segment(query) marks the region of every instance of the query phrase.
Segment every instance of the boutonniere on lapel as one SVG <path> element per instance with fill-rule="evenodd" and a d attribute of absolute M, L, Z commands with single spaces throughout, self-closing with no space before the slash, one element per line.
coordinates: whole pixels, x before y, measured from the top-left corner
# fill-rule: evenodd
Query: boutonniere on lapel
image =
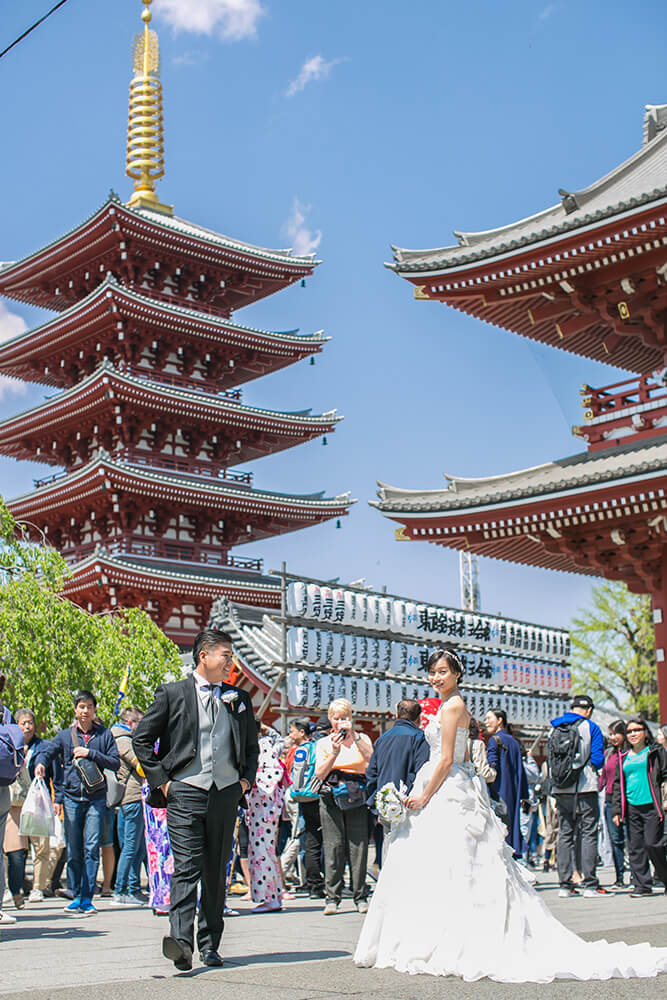
<path fill-rule="evenodd" d="M 233 708 L 235 703 L 238 700 L 239 694 L 238 690 L 232 689 L 224 692 L 221 696 L 221 700 L 231 708 Z"/>

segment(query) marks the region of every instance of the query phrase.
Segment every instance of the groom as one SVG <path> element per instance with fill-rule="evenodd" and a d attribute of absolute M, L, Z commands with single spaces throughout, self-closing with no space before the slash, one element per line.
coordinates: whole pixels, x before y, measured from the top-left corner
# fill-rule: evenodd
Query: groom
<path fill-rule="evenodd" d="M 186 680 L 162 685 L 156 690 L 155 699 L 134 732 L 133 746 L 150 786 L 149 805 L 167 808 L 167 824 L 175 867 L 171 881 L 170 934 L 163 939 L 163 953 L 181 971 L 191 970 L 198 883 L 201 887 L 197 941 L 202 964 L 209 966 L 223 966 L 218 949 L 223 929 L 227 862 L 231 853 L 238 805 L 254 782 L 258 759 L 257 731 L 250 695 L 222 681 L 232 664 L 232 640 L 227 633 L 209 628 L 196 637 L 193 649 L 194 671 Z"/>

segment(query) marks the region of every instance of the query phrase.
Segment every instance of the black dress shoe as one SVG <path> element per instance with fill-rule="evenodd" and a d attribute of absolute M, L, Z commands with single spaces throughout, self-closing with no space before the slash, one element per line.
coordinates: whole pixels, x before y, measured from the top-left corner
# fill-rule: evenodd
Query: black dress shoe
<path fill-rule="evenodd" d="M 170 936 L 163 937 L 162 949 L 164 957 L 172 961 L 175 967 L 180 971 L 190 971 L 192 968 L 192 950 L 188 944 Z"/>
<path fill-rule="evenodd" d="M 199 957 L 202 964 L 209 967 L 223 967 L 223 957 L 213 948 L 200 952 Z"/>

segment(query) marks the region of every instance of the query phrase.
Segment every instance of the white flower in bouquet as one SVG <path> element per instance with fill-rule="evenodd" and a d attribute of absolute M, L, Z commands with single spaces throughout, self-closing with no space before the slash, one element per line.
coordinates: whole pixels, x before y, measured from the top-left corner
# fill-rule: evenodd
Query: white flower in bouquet
<path fill-rule="evenodd" d="M 407 790 L 402 781 L 398 790 L 393 782 L 388 782 L 376 793 L 375 804 L 380 818 L 392 826 L 399 825 L 404 822 L 408 815 L 405 800 Z"/>

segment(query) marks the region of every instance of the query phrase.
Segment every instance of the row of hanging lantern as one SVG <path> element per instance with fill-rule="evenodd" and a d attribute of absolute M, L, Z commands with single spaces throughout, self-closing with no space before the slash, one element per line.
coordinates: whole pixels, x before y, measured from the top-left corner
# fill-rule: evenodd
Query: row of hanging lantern
<path fill-rule="evenodd" d="M 570 652 L 569 632 L 564 630 L 526 624 L 505 618 L 428 605 L 361 591 L 291 580 L 287 588 L 287 609 L 290 616 L 321 622 L 330 622 L 347 626 L 354 626 L 428 639 L 431 644 L 449 642 L 459 646 L 471 645 L 505 649 L 547 658 L 568 659 Z"/>
<path fill-rule="evenodd" d="M 344 675 L 300 670 L 293 670 L 288 673 L 288 697 L 291 705 L 309 711 L 325 711 L 335 698 L 347 698 L 356 712 L 394 712 L 397 703 L 404 698 L 418 700 L 427 698 L 433 693 L 428 685 L 419 683 L 388 681 L 366 678 L 352 678 Z M 511 721 L 524 724 L 542 725 L 567 711 L 568 699 L 555 697 L 539 697 L 528 694 L 510 694 L 489 690 L 468 691 L 464 690 L 464 698 L 468 709 L 474 717 L 481 718 L 491 709 L 504 709 Z"/>
<path fill-rule="evenodd" d="M 392 674 L 423 675 L 433 647 L 429 646 L 348 633 L 339 633 L 301 627 L 292 627 L 287 630 L 287 651 L 289 663 L 302 662 L 322 667 L 345 667 Z M 570 668 L 561 663 L 552 663 L 504 654 L 482 651 L 458 650 L 464 669 L 464 681 L 477 681 L 530 688 L 535 690 L 569 692 L 572 683 Z"/>

